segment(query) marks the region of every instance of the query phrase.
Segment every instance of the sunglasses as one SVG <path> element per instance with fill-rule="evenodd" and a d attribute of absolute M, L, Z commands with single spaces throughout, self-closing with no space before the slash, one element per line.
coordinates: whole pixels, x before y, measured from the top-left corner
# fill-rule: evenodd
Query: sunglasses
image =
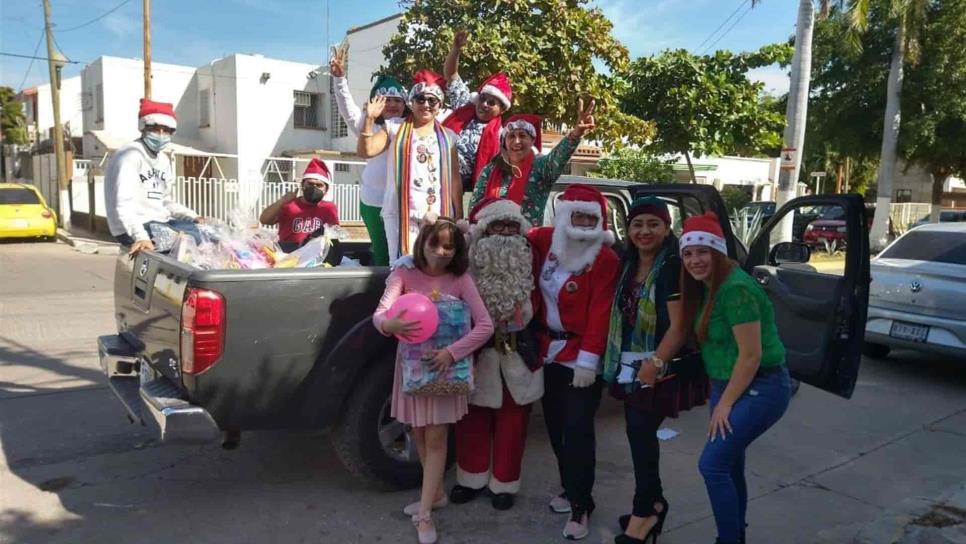
<path fill-rule="evenodd" d="M 414 103 L 421 105 L 428 105 L 431 107 L 435 107 L 440 104 L 440 100 L 438 98 L 431 96 L 421 95 L 414 98 Z"/>
<path fill-rule="evenodd" d="M 488 225 L 489 230 L 496 233 L 519 233 L 521 227 L 519 222 L 513 221 L 495 221 Z"/>

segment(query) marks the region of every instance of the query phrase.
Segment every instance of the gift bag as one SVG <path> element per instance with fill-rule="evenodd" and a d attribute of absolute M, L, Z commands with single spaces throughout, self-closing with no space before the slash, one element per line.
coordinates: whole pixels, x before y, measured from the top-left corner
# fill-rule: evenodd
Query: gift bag
<path fill-rule="evenodd" d="M 445 348 L 469 333 L 471 326 L 470 311 L 468 305 L 458 298 L 443 294 L 435 303 L 439 316 L 439 323 L 436 333 L 427 341 L 414 344 L 399 343 L 403 382 L 402 387 L 404 393 L 418 395 L 455 395 L 468 394 L 473 390 L 472 356 L 457 360 L 441 373 L 431 369 L 429 360 L 433 351 Z"/>

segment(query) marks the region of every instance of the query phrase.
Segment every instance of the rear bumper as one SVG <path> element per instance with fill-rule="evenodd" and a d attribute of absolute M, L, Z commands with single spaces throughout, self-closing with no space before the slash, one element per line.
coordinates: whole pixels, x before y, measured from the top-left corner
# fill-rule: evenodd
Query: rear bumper
<path fill-rule="evenodd" d="M 940 354 L 960 358 L 966 358 L 966 321 L 956 320 L 898 311 L 888 310 L 870 305 L 868 309 L 865 338 L 867 342 L 875 343 L 897 348 L 903 348 Z M 926 341 L 922 343 L 899 339 L 889 335 L 894 321 L 899 321 L 927 326 L 930 328 Z"/>
<path fill-rule="evenodd" d="M 216 441 L 220 435 L 220 430 L 214 420 L 204 408 L 191 404 L 174 384 L 164 376 L 155 377 L 153 372 L 139 372 L 141 363 L 133 349 L 118 334 L 98 337 L 98 349 L 101 366 L 107 377 L 110 387 L 127 412 L 132 422 L 153 427 L 158 432 L 162 442 L 176 444 L 200 444 Z"/>
<path fill-rule="evenodd" d="M 26 225 L 14 222 L 14 220 L 0 220 L 0 238 L 18 238 L 41 237 L 45 236 L 52 237 L 56 235 L 56 223 L 52 220 L 44 222 L 29 220 Z"/>

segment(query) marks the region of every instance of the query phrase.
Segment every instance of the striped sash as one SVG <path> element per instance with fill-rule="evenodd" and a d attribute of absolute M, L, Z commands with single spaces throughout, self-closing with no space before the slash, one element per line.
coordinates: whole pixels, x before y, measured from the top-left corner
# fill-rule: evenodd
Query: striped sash
<path fill-rule="evenodd" d="M 399 233 L 399 255 L 405 255 L 409 253 L 409 235 L 410 219 L 409 204 L 410 198 L 412 153 L 414 130 L 412 122 L 408 120 L 401 125 L 396 138 L 393 153 L 393 160 L 396 194 L 396 202 L 400 220 Z M 438 122 L 434 122 L 434 127 L 439 146 L 440 200 L 441 216 L 447 216 L 452 217 L 454 213 L 452 202 L 451 186 L 452 180 L 451 152 L 455 144 L 454 139 L 450 137 L 447 130 Z"/>

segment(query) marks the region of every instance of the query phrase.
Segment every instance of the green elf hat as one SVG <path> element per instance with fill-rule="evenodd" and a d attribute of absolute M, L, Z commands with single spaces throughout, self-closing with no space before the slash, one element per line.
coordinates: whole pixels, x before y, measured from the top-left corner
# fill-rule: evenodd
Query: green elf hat
<path fill-rule="evenodd" d="M 385 74 L 379 74 L 370 92 L 370 99 L 376 96 L 382 96 L 398 98 L 408 101 L 408 93 L 404 86 L 393 76 Z"/>

